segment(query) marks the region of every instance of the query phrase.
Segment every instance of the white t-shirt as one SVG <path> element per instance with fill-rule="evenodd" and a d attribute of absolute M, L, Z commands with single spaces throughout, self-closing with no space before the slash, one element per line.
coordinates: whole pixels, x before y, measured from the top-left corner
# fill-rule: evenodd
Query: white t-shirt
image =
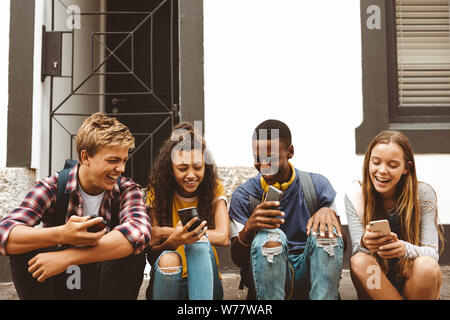
<path fill-rule="evenodd" d="M 105 192 L 102 192 L 101 194 L 93 196 L 88 194 L 81 188 L 80 184 L 78 184 L 79 189 L 81 196 L 83 200 L 83 216 L 87 216 L 92 215 L 98 216 L 99 215 L 99 211 Z"/>

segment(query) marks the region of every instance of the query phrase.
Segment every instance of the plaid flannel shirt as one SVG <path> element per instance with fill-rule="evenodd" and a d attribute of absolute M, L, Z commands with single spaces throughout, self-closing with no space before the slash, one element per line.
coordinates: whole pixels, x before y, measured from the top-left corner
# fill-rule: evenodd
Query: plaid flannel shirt
<path fill-rule="evenodd" d="M 150 241 L 150 220 L 146 211 L 140 186 L 130 179 L 124 177 L 120 177 L 120 186 L 116 183 L 113 190 L 105 193 L 99 213 L 108 223 L 107 232 L 111 231 L 110 229 L 111 215 L 111 200 L 119 197 L 119 224 L 113 229 L 119 231 L 128 239 L 135 249 L 134 254 L 139 254 L 147 247 Z M 57 188 L 58 172 L 39 181 L 35 186 L 27 195 L 19 207 L 14 210 L 0 221 L 0 254 L 6 255 L 6 246 L 10 232 L 16 225 L 26 225 L 32 227 L 36 226 L 42 221 L 46 227 L 45 222 L 54 212 L 57 196 Z M 66 222 L 72 215 L 83 216 L 83 200 L 78 189 L 77 175 L 79 164 L 70 170 L 69 177 L 65 192 L 70 194 Z"/>

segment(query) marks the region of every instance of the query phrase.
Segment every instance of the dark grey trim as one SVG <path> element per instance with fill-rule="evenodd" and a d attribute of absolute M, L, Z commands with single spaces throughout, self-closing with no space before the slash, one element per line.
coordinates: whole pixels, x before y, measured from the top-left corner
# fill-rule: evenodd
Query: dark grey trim
<path fill-rule="evenodd" d="M 7 148 L 7 167 L 29 167 L 31 163 L 33 93 L 33 70 L 34 48 L 34 34 L 35 0 L 10 0 L 10 7 L 11 12 L 10 21 L 10 38 L 9 61 L 8 119 Z"/>
<path fill-rule="evenodd" d="M 204 126 L 204 67 L 203 63 L 204 59 L 203 40 L 203 0 L 185 0 L 179 2 L 179 50 L 180 100 L 181 121 L 202 121 Z"/>
<path fill-rule="evenodd" d="M 410 139 L 415 153 L 450 153 L 450 121 L 446 118 L 441 116 L 437 119 L 434 115 L 426 116 L 400 116 L 391 112 L 398 109 L 396 99 L 396 59 L 395 40 L 393 36 L 393 2 L 380 0 L 360 0 L 362 48 L 362 64 L 363 112 L 363 123 L 355 130 L 356 148 L 356 154 L 364 154 L 369 143 L 377 134 L 386 129 L 400 130 Z M 365 24 L 369 16 L 366 12 L 367 8 L 372 5 L 378 5 L 381 10 L 381 29 L 369 30 Z"/>
<path fill-rule="evenodd" d="M 389 124 L 388 91 L 387 78 L 388 80 L 387 55 L 387 41 L 385 29 L 386 24 L 385 15 L 385 1 L 381 0 L 369 1 L 371 0 L 361 0 L 361 30 L 362 52 L 362 66 L 363 112 L 363 122 L 356 130 L 356 152 L 359 154 L 364 153 L 371 139 L 383 129 L 387 129 Z M 381 10 L 381 29 L 369 30 L 366 25 L 368 15 L 365 10 L 371 5 L 378 5 Z"/>

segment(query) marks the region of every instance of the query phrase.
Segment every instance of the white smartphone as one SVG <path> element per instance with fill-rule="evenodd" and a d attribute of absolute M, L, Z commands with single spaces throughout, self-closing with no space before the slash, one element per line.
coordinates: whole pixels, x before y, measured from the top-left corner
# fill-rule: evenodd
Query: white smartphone
<path fill-rule="evenodd" d="M 391 232 L 389 221 L 385 219 L 381 220 L 371 221 L 369 224 L 371 232 L 381 232 L 382 236 L 386 236 L 390 234 Z"/>

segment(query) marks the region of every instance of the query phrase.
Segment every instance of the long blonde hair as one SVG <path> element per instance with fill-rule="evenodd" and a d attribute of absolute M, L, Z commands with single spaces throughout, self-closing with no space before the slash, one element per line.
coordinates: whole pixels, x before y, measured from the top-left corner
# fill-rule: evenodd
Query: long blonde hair
<path fill-rule="evenodd" d="M 363 180 L 362 189 L 364 204 L 364 214 L 363 221 L 364 225 L 368 225 L 370 221 L 384 219 L 387 217 L 386 211 L 383 205 L 382 197 L 375 189 L 370 178 L 369 168 L 371 153 L 375 146 L 382 143 L 386 144 L 395 143 L 402 149 L 407 173 L 403 174 L 396 187 L 395 197 L 397 214 L 399 215 L 399 231 L 398 238 L 414 245 L 420 245 L 420 231 L 421 215 L 418 194 L 418 183 L 413 150 L 409 141 L 403 133 L 396 131 L 386 130 L 377 135 L 371 142 L 368 147 L 365 155 L 363 169 Z M 406 277 L 411 267 L 413 259 L 400 259 L 399 263 L 395 268 L 394 272 L 399 276 Z M 376 258 L 384 272 L 387 273 L 389 269 L 388 261 L 376 255 Z M 437 214 L 436 216 L 436 225 L 441 243 L 443 243 L 443 238 L 441 230 L 437 225 Z"/>

